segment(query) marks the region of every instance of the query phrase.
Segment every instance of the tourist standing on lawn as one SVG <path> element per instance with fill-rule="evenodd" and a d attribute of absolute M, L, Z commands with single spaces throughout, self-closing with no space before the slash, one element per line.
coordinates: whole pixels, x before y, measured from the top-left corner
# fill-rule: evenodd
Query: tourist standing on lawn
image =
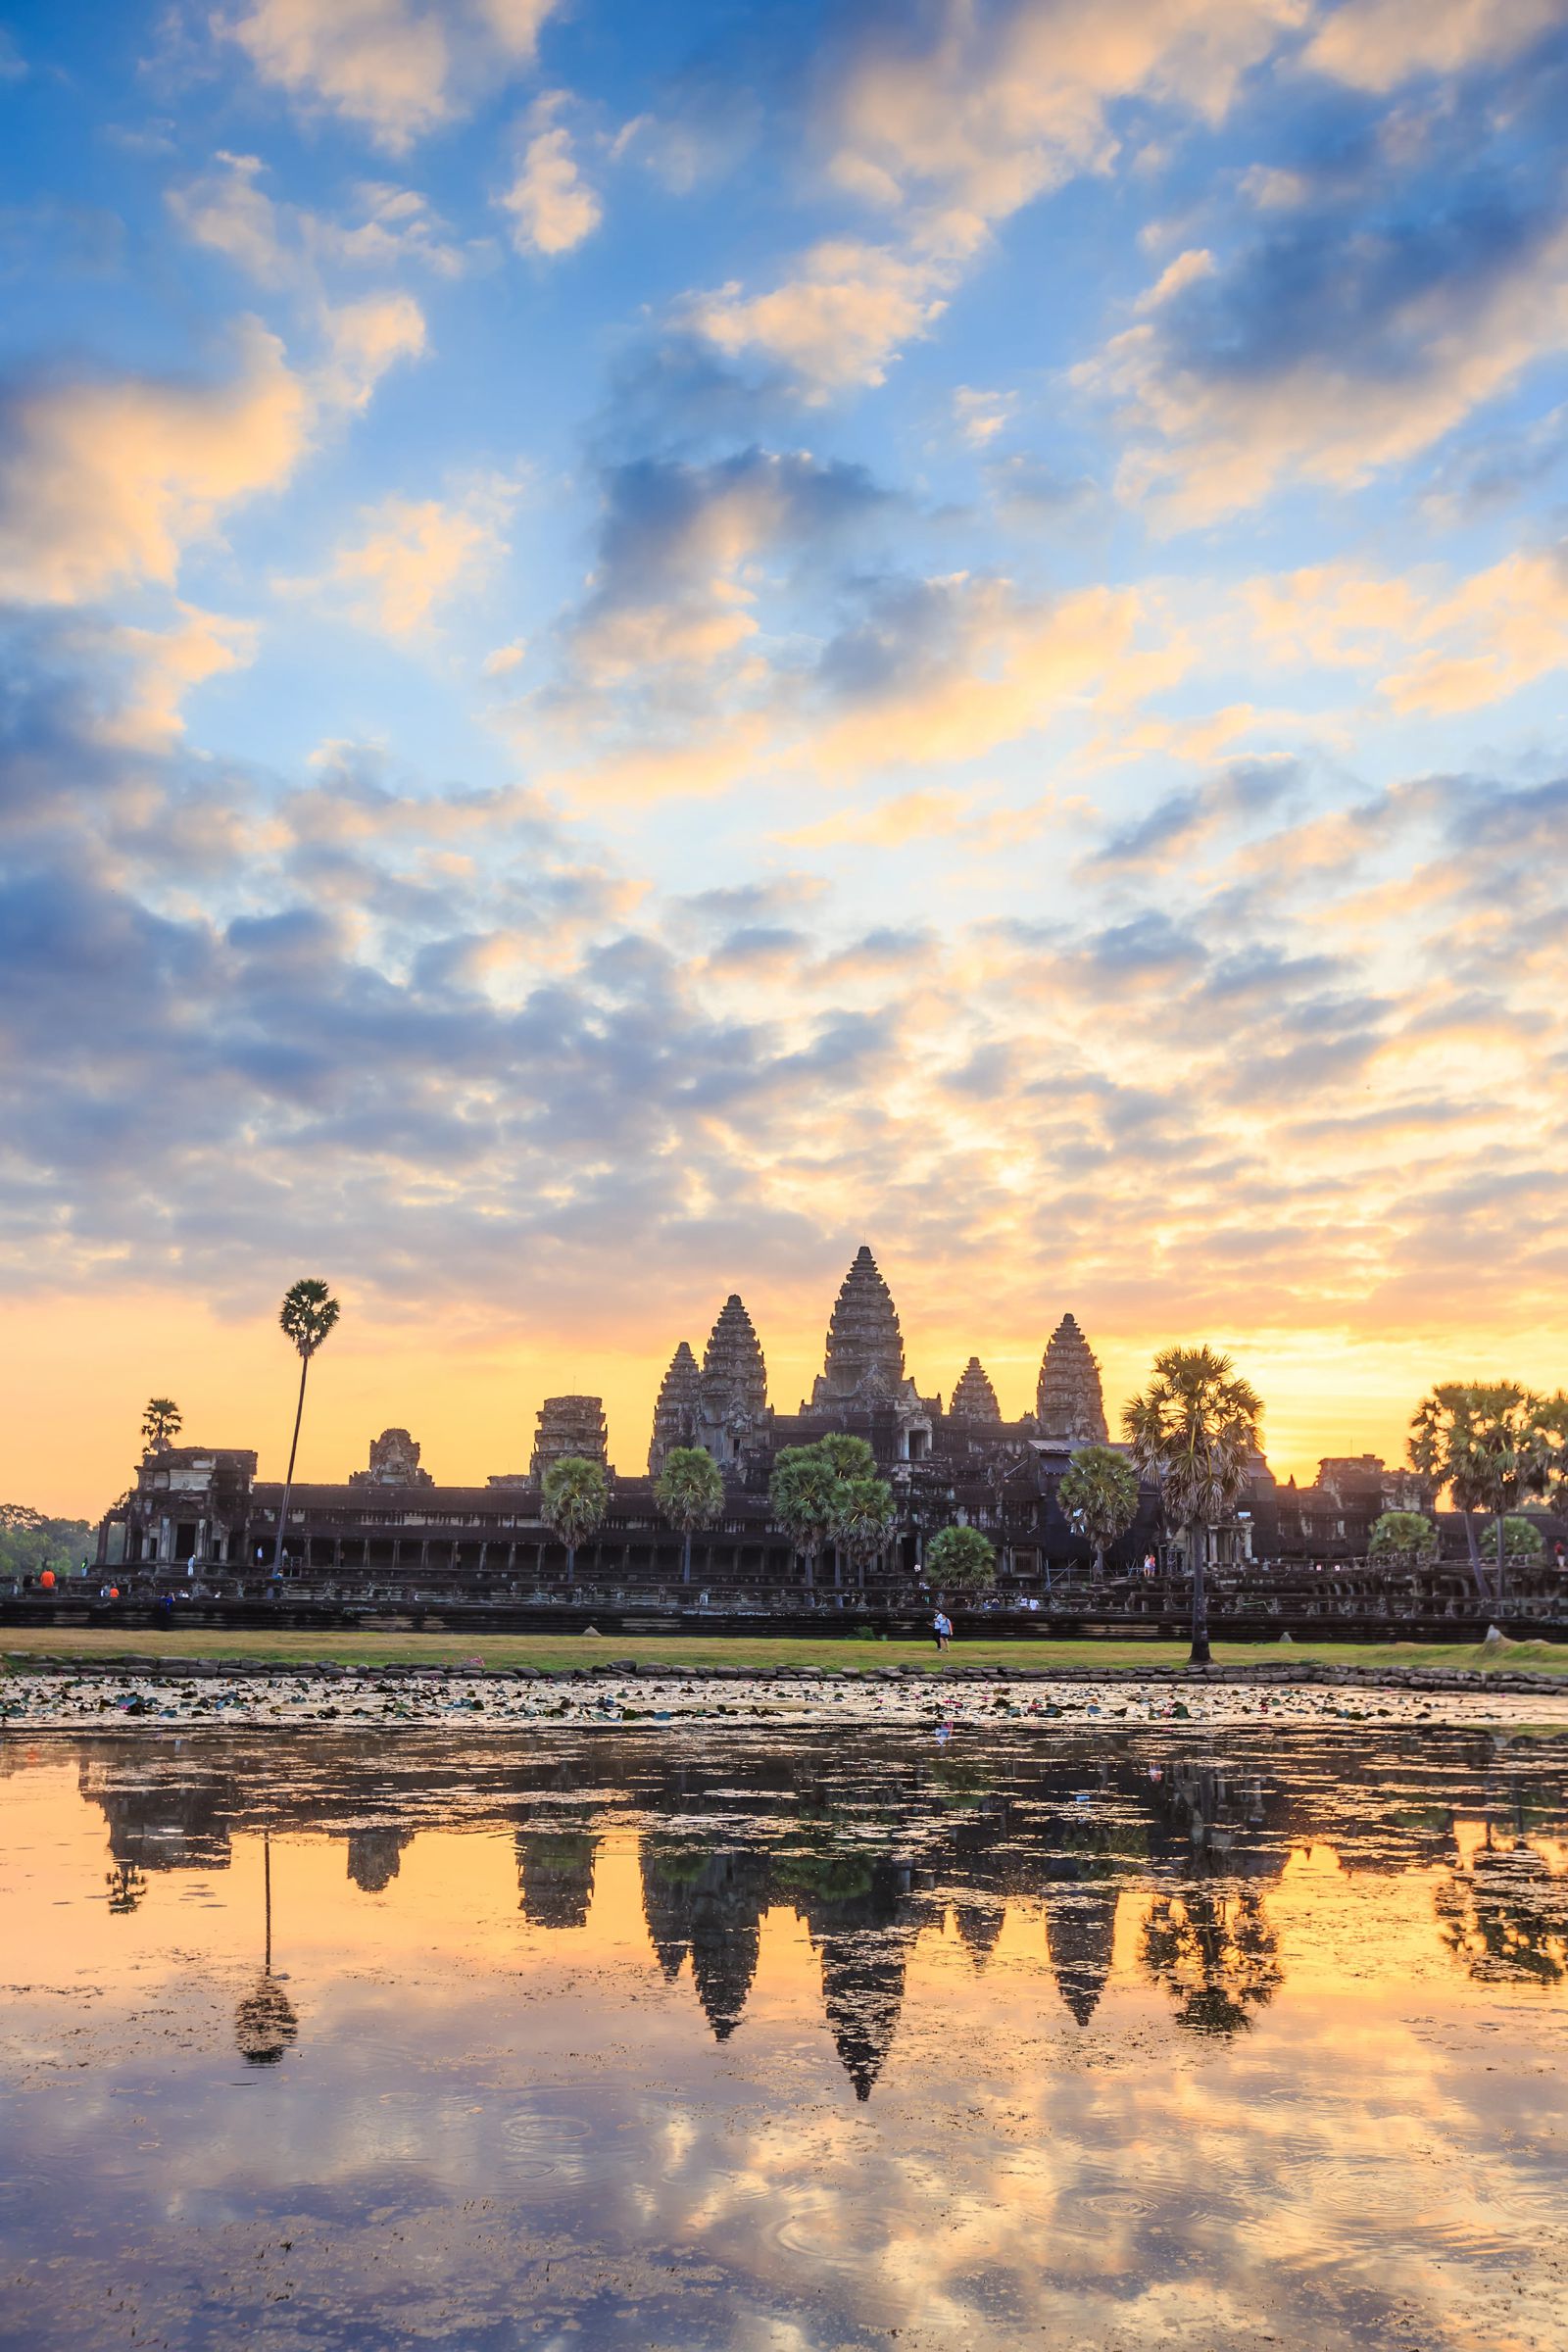
<path fill-rule="evenodd" d="M 951 1621 L 939 1605 L 933 1619 L 933 1630 L 936 1646 L 939 1652 L 945 1651 L 952 1638 L 953 1630 Z"/>

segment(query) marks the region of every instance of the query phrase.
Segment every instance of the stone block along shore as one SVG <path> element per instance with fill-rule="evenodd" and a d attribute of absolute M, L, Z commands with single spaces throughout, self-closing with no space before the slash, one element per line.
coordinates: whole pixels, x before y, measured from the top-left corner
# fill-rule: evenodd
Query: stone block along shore
<path fill-rule="evenodd" d="M 178 1658 L 57 1659 L 12 1652 L 0 1690 L 0 1729 L 14 1731 L 176 1725 L 207 1728 L 411 1726 L 508 1730 L 539 1725 L 659 1724 L 685 1720 L 789 1727 L 870 1723 L 923 1727 L 1052 1721 L 1271 1723 L 1368 1721 L 1487 1725 L 1525 1722 L 1568 1728 L 1568 1690 L 1559 1676 L 1520 1671 L 1365 1668 L 1310 1661 L 1098 1673 L 1091 1667 L 967 1666 L 957 1659 L 932 1672 L 909 1666 L 643 1667 L 624 1659 L 572 1668 L 487 1668 L 478 1661 L 440 1665 L 287 1663 Z"/>

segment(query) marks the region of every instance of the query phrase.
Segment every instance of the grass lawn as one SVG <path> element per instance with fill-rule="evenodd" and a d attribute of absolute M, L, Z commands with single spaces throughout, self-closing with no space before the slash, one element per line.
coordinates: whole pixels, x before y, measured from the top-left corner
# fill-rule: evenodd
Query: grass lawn
<path fill-rule="evenodd" d="M 644 1669 L 735 1665 L 815 1665 L 862 1671 L 891 1664 L 936 1665 L 930 1641 L 788 1638 L 445 1634 L 84 1630 L 19 1628 L 0 1631 L 5 1655 L 187 1657 L 348 1663 L 452 1663 L 478 1660 L 495 1667 L 567 1668 L 634 1657 Z M 1489 1652 L 1474 1644 L 1369 1644 L 1303 1641 L 1293 1644 L 1215 1642 L 1218 1664 L 1318 1660 L 1366 1667 L 1525 1668 L 1568 1675 L 1568 1646 L 1536 1642 L 1506 1642 Z M 1147 1641 L 971 1641 L 956 1642 L 949 1654 L 952 1664 L 1090 1667 L 1105 1672 L 1183 1664 L 1186 1642 Z"/>

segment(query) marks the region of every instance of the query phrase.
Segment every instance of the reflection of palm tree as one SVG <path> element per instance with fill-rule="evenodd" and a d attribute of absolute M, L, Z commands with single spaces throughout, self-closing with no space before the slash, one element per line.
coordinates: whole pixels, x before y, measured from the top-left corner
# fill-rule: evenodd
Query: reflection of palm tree
<path fill-rule="evenodd" d="M 1451 1870 L 1435 1896 L 1442 1939 L 1472 1977 L 1483 1983 L 1523 1981 L 1550 1986 L 1568 1981 L 1568 1883 L 1552 1877 L 1543 1857 L 1521 1843 L 1508 1850 L 1488 1846 L 1478 1852 L 1468 1873 Z"/>
<path fill-rule="evenodd" d="M 235 2035 L 238 2051 L 249 2064 L 270 2065 L 278 2063 L 298 2033 L 298 2021 L 282 1986 L 272 1974 L 270 1835 L 264 1832 L 264 1877 L 265 1937 L 263 1973 L 254 1988 L 235 2007 Z"/>
<path fill-rule="evenodd" d="M 110 1913 L 125 1915 L 136 1910 L 146 1890 L 147 1880 L 134 1863 L 121 1862 L 106 1878 Z"/>
<path fill-rule="evenodd" d="M 1276 1936 L 1255 1890 L 1229 1893 L 1212 1886 L 1188 1886 L 1179 1896 L 1155 1895 L 1143 1931 L 1142 1961 L 1152 1978 L 1180 1999 L 1175 2022 L 1195 2032 L 1228 2035 L 1250 2026 L 1250 2009 L 1266 2005 L 1283 1980 Z"/>

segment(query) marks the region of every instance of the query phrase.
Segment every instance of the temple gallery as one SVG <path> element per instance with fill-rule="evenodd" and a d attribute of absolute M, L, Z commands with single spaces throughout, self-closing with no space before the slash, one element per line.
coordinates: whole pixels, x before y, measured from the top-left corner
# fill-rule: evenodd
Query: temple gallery
<path fill-rule="evenodd" d="M 706 1588 L 783 1588 L 803 1581 L 803 1561 L 769 1508 L 769 1483 L 778 1453 L 839 1432 L 863 1439 L 894 1494 L 894 1522 L 875 1560 L 857 1563 L 856 1581 L 887 1585 L 919 1575 L 928 1537 L 952 1523 L 979 1526 L 995 1544 L 1002 1577 L 1023 1583 L 1087 1560 L 1090 1547 L 1057 1504 L 1057 1487 L 1076 1449 L 1111 1442 L 1098 1361 L 1072 1312 L 1062 1313 L 1044 1348 L 1033 1412 L 1005 1421 L 984 1365 L 971 1355 L 948 1396 L 922 1395 L 907 1370 L 896 1303 L 868 1247 L 859 1248 L 830 1310 L 822 1371 L 793 1414 L 770 1403 L 763 1347 L 741 1296 L 732 1293 L 718 1311 L 700 1359 L 686 1340 L 677 1345 L 657 1396 L 645 1469 L 629 1476 L 610 1466 L 603 1400 L 581 1394 L 543 1399 L 527 1468 L 494 1472 L 480 1486 L 439 1483 L 408 1429 L 390 1428 L 370 1443 L 368 1466 L 335 1483 L 294 1485 L 279 1545 L 283 1484 L 257 1478 L 257 1450 L 191 1444 L 151 1449 L 100 1529 L 99 1563 L 245 1574 L 278 1565 L 287 1576 L 509 1588 L 557 1586 L 566 1578 L 567 1550 L 545 1517 L 540 1485 L 552 1463 L 571 1455 L 603 1466 L 610 1490 L 602 1522 L 571 1563 L 578 1584 L 619 1589 L 665 1586 L 679 1579 L 683 1544 L 660 1510 L 655 1485 L 673 1447 L 703 1448 L 723 1474 L 724 1506 L 698 1543 L 699 1579 Z M 1259 1453 L 1231 1523 L 1208 1532 L 1214 1559 L 1351 1557 L 1364 1551 L 1369 1525 L 1384 1509 L 1431 1500 L 1372 1455 L 1324 1461 L 1313 1487 L 1280 1486 Z M 1157 1493 L 1150 1486 L 1114 1558 L 1127 1562 L 1163 1547 Z M 845 1567 L 828 1550 L 826 1577 L 842 1583 Z"/>

